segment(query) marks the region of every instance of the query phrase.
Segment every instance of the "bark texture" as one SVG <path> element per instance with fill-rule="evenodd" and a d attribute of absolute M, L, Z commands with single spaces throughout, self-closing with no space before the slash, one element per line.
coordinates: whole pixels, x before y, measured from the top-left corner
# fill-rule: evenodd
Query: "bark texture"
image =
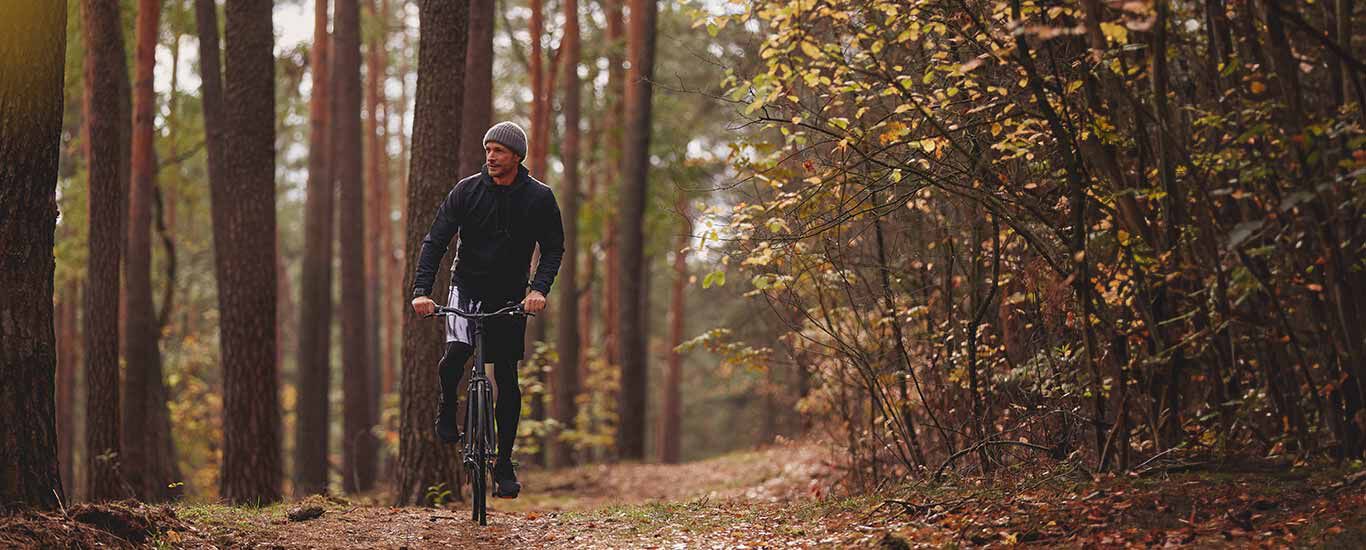
<path fill-rule="evenodd" d="M 89 186 L 88 194 L 89 252 L 86 279 L 84 317 L 86 401 L 87 497 L 93 501 L 117 499 L 129 496 L 119 474 L 120 453 L 119 388 L 119 266 L 122 243 L 123 168 L 120 133 L 119 76 L 125 66 L 118 7 L 117 3 L 85 0 L 82 4 L 83 31 L 87 54 L 85 71 L 86 139 Z"/>
<path fill-rule="evenodd" d="M 406 220 L 404 289 L 411 289 L 422 239 L 432 223 L 436 208 L 446 196 L 457 168 L 464 84 L 465 34 L 468 23 L 468 3 L 437 0 L 419 0 L 419 60 L 413 129 L 411 165 Z M 401 388 L 400 467 L 396 500 L 399 505 L 430 505 L 432 493 L 428 490 L 439 485 L 455 493 L 458 465 L 456 446 L 438 444 L 433 429 L 439 394 L 437 368 L 444 349 L 441 323 L 417 318 L 411 308 L 405 307 L 402 356 L 403 374 Z M 449 253 L 439 268 L 432 296 L 444 296 L 449 282 Z"/>
<path fill-rule="evenodd" d="M 65 3 L 11 3 L 0 24 L 0 80 L 0 251 L 0 341 L 0 419 L 0 487 L 0 513 L 23 508 L 52 509 L 65 499 L 60 478 L 53 398 L 57 357 L 53 319 L 54 236 L 57 214 L 56 189 L 63 106 L 63 83 L 67 9 Z"/>
<path fill-rule="evenodd" d="M 228 0 L 225 11 L 223 178 L 211 182 L 216 268 L 219 301 L 224 392 L 224 445 L 219 497 L 233 503 L 265 504 L 281 499 L 280 422 L 276 357 L 276 300 L 274 180 L 274 72 L 272 8 L 271 0 Z"/>

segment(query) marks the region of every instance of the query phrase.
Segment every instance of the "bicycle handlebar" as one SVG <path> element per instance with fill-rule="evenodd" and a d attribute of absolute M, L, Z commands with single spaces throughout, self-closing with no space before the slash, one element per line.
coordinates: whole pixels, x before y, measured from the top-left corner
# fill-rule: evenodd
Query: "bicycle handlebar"
<path fill-rule="evenodd" d="M 470 319 L 481 319 L 503 315 L 534 317 L 535 314 L 524 310 L 522 304 L 517 303 L 489 313 L 473 312 L 467 312 L 457 308 L 438 305 L 436 307 L 436 312 L 425 317 L 444 316 L 454 315 Z"/>

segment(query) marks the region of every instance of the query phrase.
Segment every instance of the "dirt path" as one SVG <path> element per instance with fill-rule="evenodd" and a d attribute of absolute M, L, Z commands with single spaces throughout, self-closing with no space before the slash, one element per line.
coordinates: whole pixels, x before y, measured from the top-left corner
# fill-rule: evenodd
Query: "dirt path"
<path fill-rule="evenodd" d="M 294 548 L 427 548 L 440 547 L 527 548 L 710 547 L 812 545 L 823 530 L 794 526 L 797 521 L 810 518 L 791 516 L 792 502 L 825 485 L 819 452 L 809 446 L 788 445 L 680 465 L 628 464 L 587 466 L 565 470 L 524 472 L 522 497 L 514 500 L 494 499 L 490 502 L 489 525 L 482 528 L 470 520 L 468 500 L 443 509 L 402 508 L 356 505 L 341 499 L 314 501 L 326 510 L 320 518 L 301 522 L 286 520 L 286 506 L 275 506 L 249 514 L 222 506 L 183 507 L 178 515 L 195 525 L 196 537 L 211 545 L 223 547 Z"/>
<path fill-rule="evenodd" d="M 522 499 L 492 501 L 488 527 L 471 522 L 468 502 L 457 502 L 445 508 L 398 508 L 339 498 L 312 497 L 304 503 L 320 506 L 322 515 L 303 522 L 285 518 L 293 503 L 254 508 L 181 503 L 172 508 L 126 503 L 79 505 L 63 512 L 0 518 L 0 547 L 309 548 L 702 548 L 876 547 L 891 548 L 989 547 L 1023 545 L 1072 548 L 1151 547 L 1366 547 L 1366 470 L 1321 466 L 1243 468 L 1226 464 L 1218 471 L 1091 477 L 1070 466 L 1053 463 L 1022 464 L 988 482 L 971 478 L 885 487 L 873 494 L 834 496 L 827 493 L 834 481 L 818 448 L 792 444 L 681 465 L 597 465 L 557 471 L 526 471 Z"/>

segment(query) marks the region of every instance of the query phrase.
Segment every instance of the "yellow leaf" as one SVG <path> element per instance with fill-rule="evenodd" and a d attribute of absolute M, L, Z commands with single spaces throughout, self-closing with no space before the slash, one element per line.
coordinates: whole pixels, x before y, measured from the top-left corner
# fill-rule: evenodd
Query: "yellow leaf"
<path fill-rule="evenodd" d="M 998 123 L 992 124 L 991 132 L 994 137 L 999 136 L 1003 129 L 1002 125 Z"/>
<path fill-rule="evenodd" d="M 1127 44 L 1127 34 L 1128 30 L 1121 24 L 1115 23 L 1101 22 L 1100 26 L 1102 33 L 1108 38 L 1115 41 L 1118 44 Z"/>
<path fill-rule="evenodd" d="M 800 48 L 804 54 L 813 59 L 818 59 L 821 55 L 821 51 L 816 45 L 808 41 L 802 41 L 800 44 Z"/>

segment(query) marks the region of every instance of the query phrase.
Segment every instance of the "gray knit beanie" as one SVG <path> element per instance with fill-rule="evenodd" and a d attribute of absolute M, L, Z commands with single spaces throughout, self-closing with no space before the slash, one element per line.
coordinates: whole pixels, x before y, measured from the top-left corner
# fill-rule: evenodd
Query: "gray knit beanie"
<path fill-rule="evenodd" d="M 505 146 L 518 155 L 520 159 L 525 159 L 528 147 L 526 134 L 520 126 L 510 121 L 504 121 L 493 126 L 487 131 L 483 141 L 486 145 L 490 141 L 496 142 Z"/>

